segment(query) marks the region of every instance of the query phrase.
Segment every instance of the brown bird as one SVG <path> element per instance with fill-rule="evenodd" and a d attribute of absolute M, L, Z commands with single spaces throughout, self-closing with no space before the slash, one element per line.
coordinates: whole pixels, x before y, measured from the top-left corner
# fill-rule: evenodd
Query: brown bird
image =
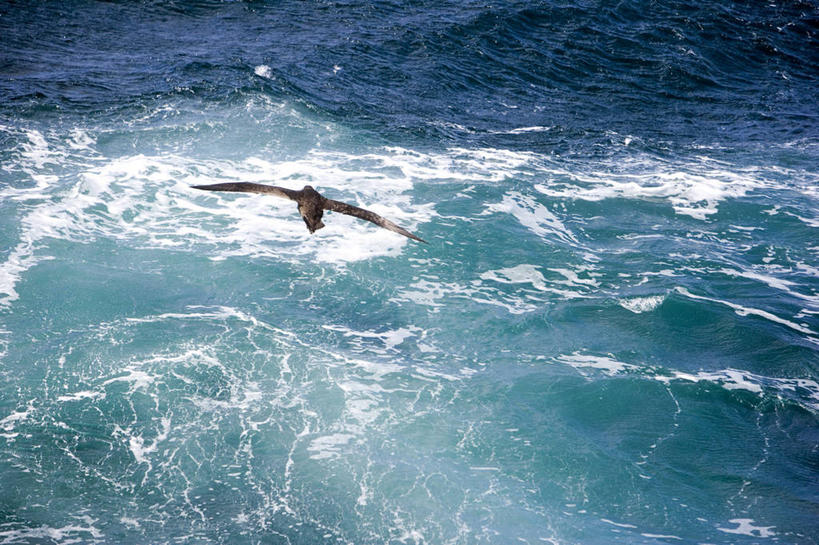
<path fill-rule="evenodd" d="M 197 189 L 216 191 L 243 192 L 269 194 L 289 199 L 298 202 L 298 210 L 311 234 L 325 226 L 321 220 L 325 209 L 345 214 L 369 221 L 379 226 L 420 242 L 427 243 L 427 242 L 379 215 L 367 210 L 348 204 L 323 197 L 312 186 L 308 185 L 301 190 L 293 190 L 281 187 L 245 182 L 191 186 Z"/>

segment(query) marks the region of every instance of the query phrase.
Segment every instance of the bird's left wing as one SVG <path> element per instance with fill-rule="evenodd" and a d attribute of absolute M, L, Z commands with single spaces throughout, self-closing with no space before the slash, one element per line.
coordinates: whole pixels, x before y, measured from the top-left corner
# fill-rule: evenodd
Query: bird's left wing
<path fill-rule="evenodd" d="M 411 239 L 425 243 L 426 241 L 416 236 L 387 219 L 373 212 L 345 203 L 325 198 L 323 207 L 328 210 L 337 212 L 352 216 L 369 221 L 381 227 L 403 235 Z"/>

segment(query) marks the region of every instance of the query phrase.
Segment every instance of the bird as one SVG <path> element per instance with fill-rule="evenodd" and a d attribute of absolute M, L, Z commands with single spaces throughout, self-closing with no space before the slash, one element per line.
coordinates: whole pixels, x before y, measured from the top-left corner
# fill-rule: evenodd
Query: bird
<path fill-rule="evenodd" d="M 387 219 L 373 212 L 342 202 L 326 198 L 308 184 L 300 190 L 294 190 L 270 185 L 246 182 L 206 184 L 190 186 L 195 189 L 214 191 L 241 192 L 267 194 L 289 199 L 297 202 L 298 210 L 311 234 L 325 226 L 321 220 L 325 210 L 337 212 L 369 221 L 379 226 L 407 237 L 413 240 L 428 244 L 428 242 L 404 229 Z"/>

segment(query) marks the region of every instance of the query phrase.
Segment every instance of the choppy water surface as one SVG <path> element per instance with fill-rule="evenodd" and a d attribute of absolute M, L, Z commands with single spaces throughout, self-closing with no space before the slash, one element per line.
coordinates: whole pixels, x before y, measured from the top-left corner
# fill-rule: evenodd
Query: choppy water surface
<path fill-rule="evenodd" d="M 0 13 L 0 543 L 589 543 L 816 543 L 819 532 L 819 128 L 816 101 L 819 79 L 819 6 L 810 2 L 624 3 L 239 3 L 3 3 Z M 203 193 L 189 185 L 248 180 L 297 188 L 309 183 L 330 197 L 372 209 L 427 239 L 426 246 L 348 216 L 329 213 L 325 228 L 310 236 L 290 201 L 249 195 Z"/>

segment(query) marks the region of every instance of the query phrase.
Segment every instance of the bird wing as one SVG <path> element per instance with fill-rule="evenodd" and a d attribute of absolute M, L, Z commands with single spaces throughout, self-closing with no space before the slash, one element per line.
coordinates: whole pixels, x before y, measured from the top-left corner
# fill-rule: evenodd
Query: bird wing
<path fill-rule="evenodd" d="M 239 182 L 235 183 L 225 183 L 205 185 L 190 186 L 197 189 L 216 191 L 243 192 L 269 194 L 293 200 L 298 202 L 301 191 L 292 190 L 276 186 L 244 182 Z"/>
<path fill-rule="evenodd" d="M 328 210 L 337 212 L 352 216 L 369 221 L 381 227 L 403 235 L 414 240 L 426 243 L 426 241 L 416 236 L 392 222 L 373 212 L 345 203 L 325 198 L 323 207 Z"/>

